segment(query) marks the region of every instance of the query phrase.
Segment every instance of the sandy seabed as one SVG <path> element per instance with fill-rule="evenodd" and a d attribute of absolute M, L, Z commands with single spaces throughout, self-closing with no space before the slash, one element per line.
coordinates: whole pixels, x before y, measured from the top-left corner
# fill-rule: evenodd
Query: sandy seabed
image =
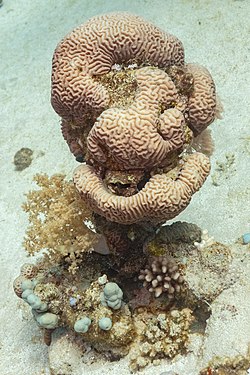
<path fill-rule="evenodd" d="M 20 207 L 24 199 L 24 194 L 33 187 L 32 178 L 35 173 L 65 173 L 69 179 L 76 164 L 60 133 L 59 119 L 50 106 L 50 84 L 51 60 L 54 49 L 61 38 L 73 28 L 95 15 L 112 11 L 125 10 L 142 16 L 156 25 L 178 37 L 184 44 L 187 62 L 199 63 L 209 69 L 216 83 L 218 93 L 224 106 L 223 119 L 214 123 L 211 127 L 216 149 L 212 157 L 212 171 L 204 186 L 193 198 L 191 204 L 177 219 L 194 223 L 206 230 L 220 242 L 231 243 L 238 239 L 243 233 L 250 232 L 250 184 L 249 161 L 250 156 L 249 93 L 250 68 L 249 63 L 250 1 L 216 0 L 160 0 L 112 1 L 64 0 L 60 1 L 4 0 L 0 12 L 0 146 L 1 150 L 0 173 L 1 178 L 0 191 L 0 244 L 1 303 L 0 316 L 0 375 L 31 375 L 49 374 L 47 347 L 43 344 L 40 331 L 33 321 L 30 312 L 17 298 L 12 289 L 13 279 L 18 275 L 20 266 L 28 259 L 21 244 L 27 224 L 27 217 Z M 165 363 L 157 367 L 149 367 L 141 373 L 148 375 L 159 375 L 164 371 L 171 371 L 179 374 L 198 375 L 202 360 L 205 364 L 212 355 L 228 355 L 245 354 L 250 336 L 250 300 L 249 279 L 239 276 L 240 284 L 225 292 L 226 296 L 239 311 L 238 318 L 217 319 L 216 323 L 210 325 L 205 339 L 207 351 L 200 362 L 201 349 L 199 338 L 194 343 L 187 358 L 177 358 L 172 365 Z M 84 366 L 82 374 L 130 374 L 125 360 L 115 363 L 95 363 L 92 367 Z M 23 147 L 28 147 L 34 151 L 33 161 L 29 168 L 16 172 L 13 162 L 14 154 Z M 249 247 L 242 250 L 242 276 L 249 267 Z M 226 303 L 222 296 L 218 304 Z"/>

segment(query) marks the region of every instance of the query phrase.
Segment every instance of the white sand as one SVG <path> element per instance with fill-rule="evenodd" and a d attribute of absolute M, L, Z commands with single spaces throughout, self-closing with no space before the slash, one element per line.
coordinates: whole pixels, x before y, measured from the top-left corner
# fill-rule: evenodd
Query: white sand
<path fill-rule="evenodd" d="M 37 375 L 48 371 L 47 349 L 42 342 L 40 331 L 32 320 L 30 313 L 17 298 L 12 291 L 12 282 L 19 272 L 20 267 L 27 259 L 22 246 L 22 240 L 27 224 L 27 218 L 20 208 L 24 195 L 32 186 L 32 176 L 37 173 L 45 172 L 51 174 L 58 172 L 66 173 L 70 177 L 76 163 L 70 153 L 60 133 L 59 119 L 50 106 L 50 83 L 51 59 L 55 46 L 66 33 L 92 16 L 98 14 L 116 10 L 127 10 L 142 16 L 180 38 L 185 48 L 187 61 L 203 64 L 211 71 L 225 110 L 224 119 L 212 125 L 212 132 L 215 143 L 215 152 L 212 158 L 212 176 L 215 172 L 216 161 L 224 162 L 226 153 L 234 153 L 235 162 L 229 171 L 219 179 L 219 186 L 213 186 L 211 175 L 200 191 L 195 195 L 190 205 L 178 219 L 190 221 L 208 229 L 209 233 L 221 241 L 233 241 L 246 232 L 250 232 L 250 184 L 249 161 L 250 152 L 249 101 L 249 49 L 249 23 L 250 1 L 216 0 L 160 0 L 129 1 L 121 0 L 64 0 L 60 1 L 4 0 L 0 13 L 0 143 L 1 151 L 0 174 L 0 210 L 1 214 L 0 243 L 1 306 L 0 315 L 0 375 Z M 22 147 L 28 147 L 35 151 L 36 156 L 30 167 L 21 172 L 15 171 L 13 163 L 14 154 Z M 129 374 L 122 362 L 85 370 L 83 374 Z M 196 375 L 194 358 L 190 369 L 181 370 L 180 374 Z M 231 337 L 241 334 L 243 329 L 239 322 L 230 333 Z M 155 367 L 145 370 L 145 374 L 159 375 L 163 370 Z M 219 337 L 226 332 L 216 328 Z M 235 303 L 241 304 L 237 297 Z M 245 324 L 249 324 L 249 316 Z"/>

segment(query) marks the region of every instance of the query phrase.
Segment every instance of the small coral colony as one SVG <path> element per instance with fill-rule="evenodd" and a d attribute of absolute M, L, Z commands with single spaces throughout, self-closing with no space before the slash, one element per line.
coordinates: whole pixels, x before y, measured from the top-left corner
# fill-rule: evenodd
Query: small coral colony
<path fill-rule="evenodd" d="M 24 245 L 29 254 L 44 251 L 35 264 L 25 263 L 14 283 L 14 292 L 30 306 L 35 321 L 44 332 L 45 342 L 49 345 L 53 337 L 52 332 L 58 327 L 65 327 L 100 352 L 111 354 L 119 358 L 128 354 L 132 372 L 152 363 L 157 364 L 162 358 L 172 358 L 187 348 L 190 330 L 195 320 L 194 307 L 203 303 L 191 289 L 186 275 L 187 259 L 192 252 L 217 245 L 212 241 L 203 239 L 204 234 L 196 225 L 180 222 L 163 226 L 166 221 L 174 218 L 187 207 L 194 193 L 200 189 L 209 174 L 212 143 L 208 127 L 220 114 L 220 106 L 217 99 L 213 80 L 207 69 L 199 65 L 185 63 L 183 46 L 180 40 L 141 18 L 127 13 L 112 13 L 95 17 L 75 29 L 58 44 L 53 57 L 51 103 L 61 119 L 62 134 L 79 165 L 74 172 L 72 181 L 67 181 L 63 175 L 36 175 L 35 180 L 39 188 L 28 193 L 24 208 L 29 216 L 30 223 L 25 236 Z"/>

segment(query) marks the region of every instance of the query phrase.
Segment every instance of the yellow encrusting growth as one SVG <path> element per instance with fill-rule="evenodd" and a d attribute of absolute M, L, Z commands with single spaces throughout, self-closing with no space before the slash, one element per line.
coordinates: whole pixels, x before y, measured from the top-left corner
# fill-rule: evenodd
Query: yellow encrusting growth
<path fill-rule="evenodd" d="M 39 190 L 30 191 L 27 195 L 27 200 L 23 205 L 24 211 L 28 213 L 30 225 L 28 227 L 24 241 L 24 246 L 30 255 L 43 249 L 47 250 L 46 255 L 50 261 L 58 263 L 63 260 L 69 263 L 69 270 L 74 272 L 81 258 L 81 254 L 92 249 L 99 236 L 91 231 L 84 223 L 91 218 L 91 211 L 86 207 L 76 191 L 72 182 L 65 180 L 65 176 L 61 174 L 57 174 L 49 177 L 46 174 L 34 176 L 34 180 L 40 188 Z"/>

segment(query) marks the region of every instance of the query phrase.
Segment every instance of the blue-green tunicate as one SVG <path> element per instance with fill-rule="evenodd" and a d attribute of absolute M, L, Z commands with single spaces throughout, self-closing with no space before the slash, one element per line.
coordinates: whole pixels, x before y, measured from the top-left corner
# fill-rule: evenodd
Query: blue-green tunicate
<path fill-rule="evenodd" d="M 32 293 L 27 296 L 27 301 L 30 306 L 34 309 L 38 309 L 41 306 L 42 302 L 40 298 L 33 293 Z"/>
<path fill-rule="evenodd" d="M 84 317 L 80 319 L 75 322 L 74 326 L 74 330 L 77 332 L 82 333 L 86 333 L 88 330 L 91 323 L 91 321 L 88 317 Z"/>
<path fill-rule="evenodd" d="M 106 331 L 111 329 L 112 325 L 112 321 L 111 319 L 107 317 L 104 317 L 98 320 L 100 321 L 98 322 L 99 326 L 101 329 Z"/>
<path fill-rule="evenodd" d="M 58 315 L 51 313 L 46 312 L 46 313 L 41 314 L 37 314 L 36 316 L 36 320 L 39 326 L 48 329 L 53 329 L 57 327 L 58 322 L 59 318 Z"/>
<path fill-rule="evenodd" d="M 32 309 L 43 312 L 47 310 L 47 304 L 42 302 L 40 298 L 33 293 L 29 293 L 25 291 L 27 293 L 23 296 L 25 296 L 25 299 L 27 302 L 32 308 Z M 27 296 L 25 295 L 28 294 Z"/>
<path fill-rule="evenodd" d="M 24 299 L 26 301 L 27 301 L 27 297 L 31 294 L 33 294 L 33 290 L 29 289 L 25 289 L 27 290 L 24 290 L 21 296 L 23 300 Z"/>
<path fill-rule="evenodd" d="M 25 280 L 24 280 L 21 285 L 22 290 L 24 291 L 28 289 L 31 290 L 34 288 L 34 284 L 33 284 L 32 280 L 27 280 L 29 279 Z"/>
<path fill-rule="evenodd" d="M 242 236 L 243 240 L 243 244 L 249 244 L 250 242 L 250 233 L 246 233 Z"/>
<path fill-rule="evenodd" d="M 119 309 L 121 307 L 122 301 L 123 293 L 119 286 L 116 283 L 112 282 L 108 282 L 105 286 L 100 296 L 102 306 L 108 306 L 115 310 Z"/>

